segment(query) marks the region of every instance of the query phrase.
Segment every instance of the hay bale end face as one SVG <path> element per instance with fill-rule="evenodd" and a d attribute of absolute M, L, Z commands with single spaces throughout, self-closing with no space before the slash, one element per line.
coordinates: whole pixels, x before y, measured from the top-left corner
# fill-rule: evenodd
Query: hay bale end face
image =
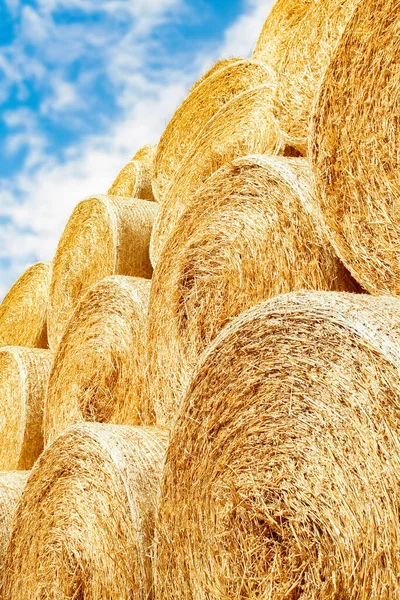
<path fill-rule="evenodd" d="M 200 362 L 190 386 L 167 453 L 157 524 L 156 598 L 194 600 L 237 598 L 369 598 L 373 600 L 398 597 L 400 534 L 398 508 L 400 501 L 400 311 L 397 299 L 330 292 L 307 292 L 280 296 L 250 310 L 226 328 Z"/>
<path fill-rule="evenodd" d="M 4 575 L 4 563 L 6 559 L 6 555 L 8 546 L 12 531 L 14 515 L 26 484 L 29 475 L 29 471 L 4 471 L 0 473 L 0 590 Z"/>
<path fill-rule="evenodd" d="M 0 345 L 6 345 L 47 348 L 47 315 L 51 274 L 51 262 L 40 262 L 28 268 L 25 272 L 16 282 L 5 297 L 0 305 Z"/>
<path fill-rule="evenodd" d="M 152 557 L 155 511 L 160 478 L 167 444 L 167 433 L 156 429 L 98 424 L 86 424 L 74 427 L 57 438 L 53 444 L 43 453 L 32 472 L 18 509 L 6 562 L 3 594 L 4 600 L 40 600 L 45 597 L 54 598 L 84 598 L 88 600 L 148 600 L 153 598 Z"/>
<path fill-rule="evenodd" d="M 110 422 L 120 424 L 139 425 L 142 421 L 142 411 L 141 402 L 146 366 L 147 311 L 150 288 L 150 280 L 119 276 L 114 276 L 105 279 L 92 287 L 80 301 L 61 340 L 55 355 L 47 392 L 45 411 L 45 443 L 49 444 L 56 436 L 70 425 L 84 421 Z"/>
<path fill-rule="evenodd" d="M 149 278 L 153 274 L 149 256 L 149 247 L 150 235 L 157 209 L 155 202 L 110 196 L 96 196 L 83 201 L 75 208 L 60 240 L 54 261 L 53 274 L 50 291 L 50 305 L 48 328 L 50 347 L 55 350 L 59 343 L 69 320 L 79 300 L 92 285 L 108 276 L 115 275 L 123 275 Z"/>

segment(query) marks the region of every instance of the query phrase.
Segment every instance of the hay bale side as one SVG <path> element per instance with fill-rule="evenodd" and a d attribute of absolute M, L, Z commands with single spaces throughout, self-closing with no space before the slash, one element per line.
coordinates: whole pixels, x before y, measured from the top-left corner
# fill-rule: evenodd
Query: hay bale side
<path fill-rule="evenodd" d="M 3 599 L 18 600 L 52 598 L 84 598 L 88 600 L 148 600 L 153 598 L 152 566 L 152 551 L 156 502 L 167 443 L 167 434 L 157 429 L 97 424 L 87 424 L 73 427 L 59 437 L 41 456 L 30 476 L 17 512 L 7 557 Z"/>
<path fill-rule="evenodd" d="M 12 531 L 14 515 L 21 497 L 29 475 L 29 471 L 4 471 L 0 473 L 0 590 L 4 576 L 4 563 L 6 559 L 6 554 Z"/>
<path fill-rule="evenodd" d="M 152 189 L 152 166 L 144 162 L 137 160 L 132 160 L 124 166 L 107 192 L 109 196 L 118 196 L 135 198 L 154 201 L 154 197 Z"/>
<path fill-rule="evenodd" d="M 52 353 L 48 350 L 34 349 L 19 347 L 5 347 L 0 349 L 0 396 L 1 400 L 0 421 L 1 442 L 0 447 L 0 470 L 23 470 L 30 469 L 43 449 L 43 412 L 45 395 L 52 362 Z"/>
<path fill-rule="evenodd" d="M 400 48 L 398 44 L 399 22 L 398 18 L 399 4 L 394 0 L 376 1 L 367 0 L 360 3 L 342 38 L 334 58 L 325 76 L 314 114 L 312 138 L 312 161 L 321 216 L 330 230 L 332 242 L 340 257 L 360 283 L 372 294 L 400 295 L 399 247 L 400 243 L 400 204 L 398 191 L 400 184 L 398 147 L 400 143 L 398 116 L 400 109 L 400 76 L 397 66 L 400 59 Z"/>
<path fill-rule="evenodd" d="M 55 350 L 59 343 L 69 320 L 79 300 L 92 285 L 108 276 L 115 275 L 123 275 L 150 278 L 153 273 L 149 257 L 149 247 L 150 235 L 158 206 L 153 202 L 101 195 L 83 200 L 74 210 L 61 237 L 53 263 L 53 275 L 50 290 L 50 305 L 48 323 L 48 330 L 50 347 Z"/>
<path fill-rule="evenodd" d="M 274 86 L 272 82 L 246 91 L 236 96 L 220 109 L 205 126 L 186 154 L 182 163 L 167 191 L 154 224 L 150 246 L 150 255 L 153 266 L 157 263 L 163 247 L 179 218 L 191 201 L 196 191 L 205 181 L 210 176 L 222 166 L 236 158 L 251 154 L 277 154 L 284 151 L 271 109 L 271 102 Z"/>
<path fill-rule="evenodd" d="M 55 355 L 47 392 L 45 408 L 45 441 L 46 445 L 70 425 L 84 421 L 110 422 L 118 424 L 137 425 L 142 423 L 141 401 L 146 367 L 147 314 L 150 288 L 150 280 L 119 276 L 114 276 L 105 279 L 92 287 L 80 301 L 61 340 Z"/>
<path fill-rule="evenodd" d="M 51 277 L 51 262 L 40 262 L 28 268 L 25 272 L 16 282 L 4 298 L 0 306 L 0 345 L 11 345 L 43 348 L 47 348 L 47 314 L 49 299 L 49 293 Z"/>
<path fill-rule="evenodd" d="M 173 424 L 185 384 L 203 351 L 229 321 L 258 302 L 282 293 L 303 289 L 346 291 L 355 291 L 359 288 L 335 255 L 329 242 L 313 218 L 311 198 L 311 173 L 307 162 L 300 158 L 253 156 L 237 160 L 216 172 L 198 191 L 167 242 L 153 275 L 149 313 L 149 369 L 147 402 L 154 405 L 158 423 L 169 427 Z"/>
<path fill-rule="evenodd" d="M 202 359 L 185 398 L 185 404 L 172 435 L 165 466 L 157 525 L 156 598 L 195 600 L 235 598 L 345 598 L 349 600 L 398 598 L 400 535 L 398 512 L 400 500 L 400 311 L 397 299 L 328 292 L 308 292 L 281 296 L 251 309 L 226 328 Z"/>
<path fill-rule="evenodd" d="M 156 155 L 157 149 L 157 145 L 153 144 L 147 144 L 139 149 L 133 157 L 132 160 L 136 160 L 148 165 L 150 167 L 152 167 Z"/>

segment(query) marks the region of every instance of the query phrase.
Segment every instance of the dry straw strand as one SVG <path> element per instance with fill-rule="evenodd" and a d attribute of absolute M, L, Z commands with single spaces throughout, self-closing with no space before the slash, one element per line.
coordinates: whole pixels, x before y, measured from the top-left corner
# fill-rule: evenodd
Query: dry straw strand
<path fill-rule="evenodd" d="M 203 357 L 191 383 L 168 449 L 162 484 L 156 534 L 156 598 L 189 600 L 258 598 L 265 599 L 303 598 L 313 600 L 344 598 L 348 600 L 399 600 L 400 534 L 398 511 L 400 500 L 400 311 L 397 299 L 331 292 L 305 292 L 279 296 L 250 310 L 227 327 Z"/>
<path fill-rule="evenodd" d="M 151 231 L 158 206 L 154 202 L 118 197 L 100 195 L 83 200 L 74 210 L 59 242 L 53 265 L 53 274 L 50 291 L 50 307 L 48 325 L 50 347 L 55 350 L 59 343 L 69 320 L 80 298 L 93 284 L 108 276 L 121 275 L 150 278 L 153 273 L 149 257 L 149 244 Z"/>
<path fill-rule="evenodd" d="M 311 196 L 311 174 L 307 161 L 301 158 L 270 157 L 259 155 L 236 160 L 218 171 L 200 188 L 166 244 L 153 276 L 149 314 L 149 371 L 147 400 L 150 406 L 154 404 L 158 422 L 169 427 L 173 422 L 185 384 L 201 353 L 231 319 L 261 301 L 281 293 L 302 289 L 355 291 L 358 287 L 338 259 L 323 232 L 313 218 Z"/>
<path fill-rule="evenodd" d="M 1 400 L 0 421 L 1 444 L 0 449 L 0 470 L 19 470 L 30 469 L 43 449 L 43 414 L 45 394 L 51 367 L 52 357 L 50 350 L 35 349 L 20 347 L 5 347 L 0 349 L 0 396 Z"/>
<path fill-rule="evenodd" d="M 4 471 L 0 473 L 0 589 L 4 575 L 4 563 L 6 559 L 6 554 L 12 531 L 13 522 L 13 518 L 29 475 L 29 471 Z"/>
<path fill-rule="evenodd" d="M 157 429 L 91 423 L 75 426 L 60 435 L 42 455 L 32 471 L 17 512 L 6 564 L 6 576 L 3 594 L 4 600 L 41 600 L 45 598 L 99 600 L 149 600 L 153 599 L 152 560 L 155 510 L 160 480 L 168 438 L 167 433 Z"/>
<path fill-rule="evenodd" d="M 49 298 L 49 292 L 51 276 L 51 262 L 40 262 L 28 268 L 25 272 L 16 282 L 5 297 L 0 305 L 0 345 L 13 345 L 43 348 L 47 348 L 47 313 Z"/>
<path fill-rule="evenodd" d="M 400 247 L 399 156 L 400 135 L 398 126 L 400 77 L 398 66 L 400 54 L 398 14 L 400 7 L 399 1 L 366 1 L 360 3 L 347 27 L 324 79 L 314 115 L 311 145 L 312 160 L 321 217 L 329 229 L 335 249 L 349 269 L 366 290 L 374 294 L 400 295 Z"/>
<path fill-rule="evenodd" d="M 190 203 L 197 189 L 220 167 L 236 158 L 252 154 L 279 154 L 283 148 L 271 110 L 271 98 L 274 87 L 273 81 L 249 90 L 238 95 L 228 102 L 205 126 L 186 154 L 185 158 L 170 185 L 155 221 L 150 244 L 150 255 L 153 266 L 155 266 L 165 243 L 182 213 Z"/>
<path fill-rule="evenodd" d="M 87 292 L 78 305 L 61 340 L 55 355 L 47 392 L 45 410 L 45 443 L 49 444 L 56 436 L 70 425 L 84 421 L 110 422 L 120 424 L 137 425 L 142 423 L 141 402 L 146 366 L 146 337 L 148 304 L 150 289 L 150 280 L 120 276 L 111 276 L 96 284 Z"/>

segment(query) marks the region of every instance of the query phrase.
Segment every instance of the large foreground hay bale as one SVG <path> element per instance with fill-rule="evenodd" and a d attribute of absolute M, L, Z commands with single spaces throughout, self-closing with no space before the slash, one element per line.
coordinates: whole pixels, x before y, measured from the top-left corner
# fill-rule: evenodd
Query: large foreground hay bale
<path fill-rule="evenodd" d="M 3 598 L 15 600 L 41 600 L 45 598 L 99 600 L 150 600 L 153 596 L 152 573 L 152 551 L 155 508 L 168 435 L 158 429 L 98 424 L 78 425 L 65 432 L 42 454 L 30 476 L 19 507 L 8 553 Z"/>
<path fill-rule="evenodd" d="M 237 58 L 218 62 L 200 81 L 194 88 L 175 113 L 165 130 L 159 142 L 154 167 L 154 180 L 153 185 L 156 191 L 156 197 L 162 201 L 166 191 L 177 170 L 181 164 L 187 151 L 210 119 L 228 102 L 240 93 L 266 83 L 270 83 L 273 79 L 272 72 L 264 63 Z"/>
<path fill-rule="evenodd" d="M 190 148 L 169 187 L 162 203 L 153 228 L 150 247 L 150 254 L 153 267 L 157 262 L 162 249 L 180 216 L 189 205 L 196 191 L 205 181 L 210 176 L 223 165 L 236 158 L 251 154 L 278 154 L 283 148 L 271 110 L 271 98 L 274 86 L 273 82 L 246 91 L 236 96 L 221 108 L 204 127 Z"/>
<path fill-rule="evenodd" d="M 110 275 L 124 275 L 148 278 L 153 274 L 149 256 L 149 247 L 150 235 L 157 209 L 157 204 L 147 201 L 101 195 L 84 200 L 74 210 L 60 240 L 54 261 L 53 274 L 50 291 L 50 309 L 48 323 L 49 340 L 51 348 L 55 349 L 60 341 L 69 319 L 77 303 L 82 296 L 93 284 Z"/>
<path fill-rule="evenodd" d="M 29 475 L 29 471 L 4 471 L 0 473 L 0 589 L 4 575 L 4 563 L 6 559 L 6 554 L 12 530 L 13 518 Z"/>
<path fill-rule="evenodd" d="M 309 599 L 386 600 L 399 598 L 400 507 L 400 307 L 396 299 L 327 292 L 309 292 L 281 296 L 256 307 L 229 325 L 205 355 L 187 392 L 184 407 L 173 433 L 166 460 L 157 529 L 156 598 L 190 600 L 256 598 L 268 599 L 299 598 Z"/>
<path fill-rule="evenodd" d="M 400 294 L 400 270 L 399 253 L 400 239 L 399 156 L 400 134 L 398 119 L 400 108 L 400 72 L 398 68 L 400 49 L 398 42 L 400 3 L 395 0 L 366 1 L 361 2 L 343 36 L 334 58 L 325 76 L 314 114 L 312 144 L 312 158 L 316 181 L 316 188 L 322 216 L 331 231 L 332 241 L 338 253 L 360 283 L 370 292 L 376 294 Z"/>
<path fill-rule="evenodd" d="M 319 290 L 354 291 L 357 286 L 338 259 L 323 233 L 315 223 L 312 214 L 310 170 L 305 159 L 261 156 L 252 156 L 237 160 L 219 170 L 200 188 L 166 244 L 153 276 L 149 314 L 149 390 L 147 401 L 154 404 L 158 422 L 168 426 L 173 423 L 185 383 L 202 352 L 227 322 L 245 310 L 263 300 L 281 293 L 307 288 Z"/>
<path fill-rule="evenodd" d="M 45 410 L 45 439 L 46 445 L 70 425 L 84 421 L 93 421 L 135 425 L 142 423 L 141 402 L 146 366 L 146 336 L 148 303 L 150 290 L 150 280 L 119 276 L 114 276 L 105 279 L 92 287 L 80 301 L 61 340 L 54 358 L 47 394 Z"/>
<path fill-rule="evenodd" d="M 0 349 L 0 397 L 1 401 L 0 418 L 0 433 L 1 437 L 0 452 L 0 470 L 30 469 L 43 449 L 43 412 L 45 396 L 52 360 L 52 356 L 49 350 L 34 349 L 19 347 L 5 347 Z"/>
<path fill-rule="evenodd" d="M 16 282 L 5 297 L 0 305 L 0 335 L 1 345 L 12 345 L 43 348 L 47 348 L 47 314 L 51 274 L 51 262 L 40 262 L 28 268 L 25 272 Z"/>

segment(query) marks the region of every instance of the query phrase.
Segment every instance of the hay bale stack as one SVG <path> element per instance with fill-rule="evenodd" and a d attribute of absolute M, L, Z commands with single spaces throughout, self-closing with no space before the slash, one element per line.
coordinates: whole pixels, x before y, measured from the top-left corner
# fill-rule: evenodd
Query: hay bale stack
<path fill-rule="evenodd" d="M 206 124 L 197 138 L 190 148 L 166 193 L 155 222 L 151 238 L 150 253 L 152 264 L 156 265 L 163 247 L 179 218 L 191 201 L 198 188 L 220 167 L 236 158 L 251 154 L 278 154 L 283 148 L 271 110 L 271 98 L 275 84 L 271 82 L 246 91 L 236 96 L 220 109 L 218 113 Z"/>
<path fill-rule="evenodd" d="M 372 294 L 400 295 L 400 276 L 399 247 L 400 243 L 399 154 L 400 135 L 398 126 L 400 77 L 397 66 L 400 58 L 398 42 L 398 1 L 367 1 L 361 2 L 343 36 L 334 58 L 325 76 L 314 114 L 312 140 L 312 159 L 321 217 L 329 228 L 336 251 L 360 283 Z"/>
<path fill-rule="evenodd" d="M 0 423 L 1 442 L 0 447 L 0 470 L 19 470 L 30 469 L 43 449 L 43 413 L 44 401 L 52 360 L 52 356 L 49 350 L 34 349 L 19 347 L 5 347 L 0 349 L 0 396 L 1 400 Z"/>
<path fill-rule="evenodd" d="M 158 422 L 168 426 L 173 423 L 185 383 L 202 352 L 227 322 L 245 310 L 265 299 L 282 293 L 306 288 L 320 290 L 353 291 L 359 288 L 337 258 L 325 236 L 313 219 L 311 197 L 311 173 L 305 159 L 261 156 L 252 156 L 237 160 L 219 170 L 200 188 L 166 244 L 153 276 L 149 314 L 149 404 L 154 403 Z"/>
<path fill-rule="evenodd" d="M 231 598 L 345 598 L 349 600 L 398 598 L 400 535 L 398 509 L 400 502 L 400 307 L 396 299 L 328 292 L 308 292 L 281 296 L 251 309 L 228 326 L 202 359 L 185 398 L 185 404 L 175 428 L 167 454 L 157 526 L 156 598 L 195 600 Z"/>
<path fill-rule="evenodd" d="M 45 412 L 45 443 L 49 444 L 56 436 L 70 425 L 84 421 L 93 421 L 137 425 L 142 422 L 141 402 L 146 366 L 146 342 L 147 314 L 150 289 L 150 280 L 119 276 L 113 276 L 103 280 L 91 288 L 79 303 L 62 338 L 55 355 L 47 392 Z"/>
<path fill-rule="evenodd" d="M 0 345 L 10 345 L 43 348 L 47 348 L 47 314 L 51 274 L 51 262 L 40 262 L 28 268 L 25 272 L 16 282 L 4 298 L 0 306 Z"/>
<path fill-rule="evenodd" d="M 78 301 L 93 284 L 108 276 L 115 275 L 123 275 L 150 278 L 153 273 L 149 257 L 149 247 L 150 235 L 157 209 L 157 205 L 153 202 L 101 195 L 84 200 L 74 210 L 60 240 L 54 261 L 53 274 L 50 291 L 50 309 L 48 323 L 49 342 L 52 349 L 56 349 Z"/>
<path fill-rule="evenodd" d="M 88 600 L 147 600 L 153 598 L 152 565 L 152 550 L 156 501 L 167 442 L 167 433 L 156 429 L 98 424 L 78 425 L 65 432 L 43 453 L 32 472 L 18 509 L 6 563 L 6 575 L 3 593 L 4 600 L 40 600 L 44 598 L 84 598 Z"/>
<path fill-rule="evenodd" d="M 273 73 L 265 64 L 254 61 L 242 59 L 230 59 L 216 64 L 195 86 L 176 112 L 167 126 L 160 140 L 154 164 L 154 180 L 153 185 L 157 199 L 162 201 L 170 183 L 192 144 L 211 118 L 224 106 L 237 95 L 265 83 L 273 82 Z"/>
<path fill-rule="evenodd" d="M 0 589 L 4 574 L 4 563 L 6 559 L 6 554 L 12 531 L 13 519 L 19 501 L 21 497 L 29 475 L 29 471 L 5 471 L 0 473 Z"/>

